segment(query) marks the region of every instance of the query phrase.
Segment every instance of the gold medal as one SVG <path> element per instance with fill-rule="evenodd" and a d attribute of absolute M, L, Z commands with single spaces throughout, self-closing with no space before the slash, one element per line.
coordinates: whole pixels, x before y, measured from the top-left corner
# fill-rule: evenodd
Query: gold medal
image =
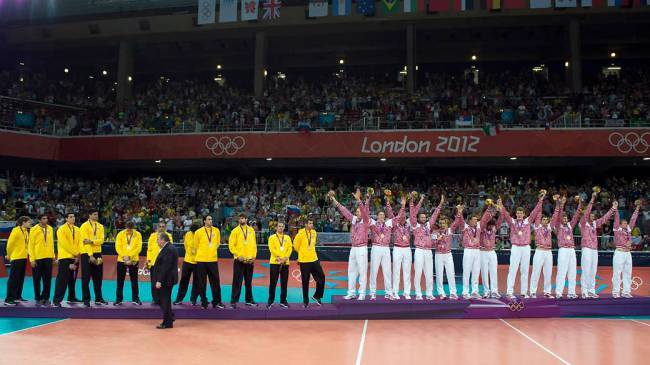
<path fill-rule="evenodd" d="M 381 234 L 380 237 L 383 238 L 385 237 L 384 234 Z"/>
<path fill-rule="evenodd" d="M 524 234 L 523 233 L 522 231 L 518 231 L 518 235 L 520 236 Z"/>
<path fill-rule="evenodd" d="M 569 236 L 568 234 L 565 238 L 567 239 L 565 240 L 570 240 L 571 238 L 570 234 Z"/>
<path fill-rule="evenodd" d="M 407 240 L 407 236 L 405 235 L 402 236 L 402 237 L 405 242 Z"/>

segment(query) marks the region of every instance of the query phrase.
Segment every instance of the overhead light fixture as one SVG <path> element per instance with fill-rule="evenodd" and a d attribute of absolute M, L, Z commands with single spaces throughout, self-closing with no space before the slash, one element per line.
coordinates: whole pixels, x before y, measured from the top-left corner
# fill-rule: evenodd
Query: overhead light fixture
<path fill-rule="evenodd" d="M 610 54 L 610 58 L 616 58 L 617 55 L 616 52 L 611 52 Z"/>
<path fill-rule="evenodd" d="M 94 79 L 94 76 L 90 75 L 89 74 L 89 79 Z"/>
<path fill-rule="evenodd" d="M 154 162 L 157 164 L 159 164 L 163 161 L 159 160 L 156 160 Z"/>
<path fill-rule="evenodd" d="M 567 68 L 569 67 L 569 61 L 565 61 L 564 65 L 566 69 Z"/>
<path fill-rule="evenodd" d="M 272 159 L 273 158 L 270 157 L 266 158 L 266 161 L 272 161 Z"/>
<path fill-rule="evenodd" d="M 69 73 L 69 69 L 68 68 L 64 68 L 64 73 Z"/>
<path fill-rule="evenodd" d="M 381 163 L 382 162 L 384 162 L 388 159 L 384 158 L 380 158 Z"/>
<path fill-rule="evenodd" d="M 476 61 L 477 60 L 477 56 L 476 55 L 472 55 L 471 58 L 472 61 Z"/>
<path fill-rule="evenodd" d="M 20 63 L 19 61 L 19 65 L 21 66 L 24 66 L 25 64 L 25 63 L 21 61 Z"/>
<path fill-rule="evenodd" d="M 650 159 L 650 157 L 644 157 L 643 160 L 645 161 L 649 161 Z"/>
<path fill-rule="evenodd" d="M 128 82 L 131 82 L 133 80 L 132 76 L 128 76 L 127 78 Z"/>
<path fill-rule="evenodd" d="M 106 76 L 108 73 L 108 71 L 107 70 L 103 70 L 102 73 L 102 75 Z"/>
<path fill-rule="evenodd" d="M 510 160 L 517 160 L 517 157 L 510 157 Z"/>
<path fill-rule="evenodd" d="M 342 65 L 346 62 L 345 61 L 344 59 L 340 59 L 339 62 L 340 65 Z"/>
<path fill-rule="evenodd" d="M 222 65 L 220 64 L 218 64 L 217 67 L 218 70 L 221 70 L 222 69 Z"/>

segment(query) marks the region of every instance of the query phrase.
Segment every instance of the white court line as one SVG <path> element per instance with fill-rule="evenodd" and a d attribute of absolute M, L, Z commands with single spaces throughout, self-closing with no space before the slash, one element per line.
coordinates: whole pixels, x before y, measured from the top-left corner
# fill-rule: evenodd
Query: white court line
<path fill-rule="evenodd" d="M 37 328 L 46 326 L 68 320 L 70 318 L 65 318 L 56 321 L 45 323 L 38 325 L 25 328 L 14 331 L 1 334 L 0 333 L 0 337 L 25 331 Z"/>
<path fill-rule="evenodd" d="M 630 321 L 641 324 L 642 325 L 650 327 L 650 324 L 649 324 L 639 321 L 632 319 L 627 319 Z"/>
<path fill-rule="evenodd" d="M 498 319 L 502 322 L 517 332 L 521 335 L 541 348 L 559 360 L 564 364 L 567 365 L 571 365 L 571 363 L 570 363 L 559 356 L 526 334 L 522 331 L 518 329 L 503 319 Z"/>
<path fill-rule="evenodd" d="M 367 318 L 364 323 L 364 325 L 357 355 L 355 365 L 360 365 L 361 363 L 363 352 L 365 341 L 368 323 L 368 322 Z"/>

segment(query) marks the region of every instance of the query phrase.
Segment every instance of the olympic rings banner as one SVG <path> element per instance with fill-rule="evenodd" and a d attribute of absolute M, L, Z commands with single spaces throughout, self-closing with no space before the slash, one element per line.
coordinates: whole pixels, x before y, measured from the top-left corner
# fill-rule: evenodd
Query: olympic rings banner
<path fill-rule="evenodd" d="M 442 158 L 451 157 L 611 157 L 650 156 L 650 129 L 585 129 L 563 130 L 505 130 L 495 136 L 488 136 L 480 130 L 469 130 L 348 132 L 276 133 L 251 132 L 247 133 L 127 136 L 66 137 L 58 138 L 11 132 L 0 132 L 0 155 L 38 159 L 69 161 L 176 159 L 302 158 L 365 158 L 388 157 L 395 158 L 428 157 Z"/>

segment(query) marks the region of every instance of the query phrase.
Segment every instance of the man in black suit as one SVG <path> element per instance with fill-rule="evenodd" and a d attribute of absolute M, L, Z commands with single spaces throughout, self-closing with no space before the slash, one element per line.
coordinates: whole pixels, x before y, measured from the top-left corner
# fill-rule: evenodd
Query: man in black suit
<path fill-rule="evenodd" d="M 160 306 L 163 313 L 163 322 L 155 328 L 162 329 L 173 328 L 174 315 L 172 311 L 171 301 L 172 287 L 178 283 L 178 252 L 170 241 L 169 237 L 166 233 L 158 234 L 158 238 L 157 242 L 160 248 L 160 251 L 156 260 L 155 281 L 155 287 L 159 290 L 160 296 Z"/>

